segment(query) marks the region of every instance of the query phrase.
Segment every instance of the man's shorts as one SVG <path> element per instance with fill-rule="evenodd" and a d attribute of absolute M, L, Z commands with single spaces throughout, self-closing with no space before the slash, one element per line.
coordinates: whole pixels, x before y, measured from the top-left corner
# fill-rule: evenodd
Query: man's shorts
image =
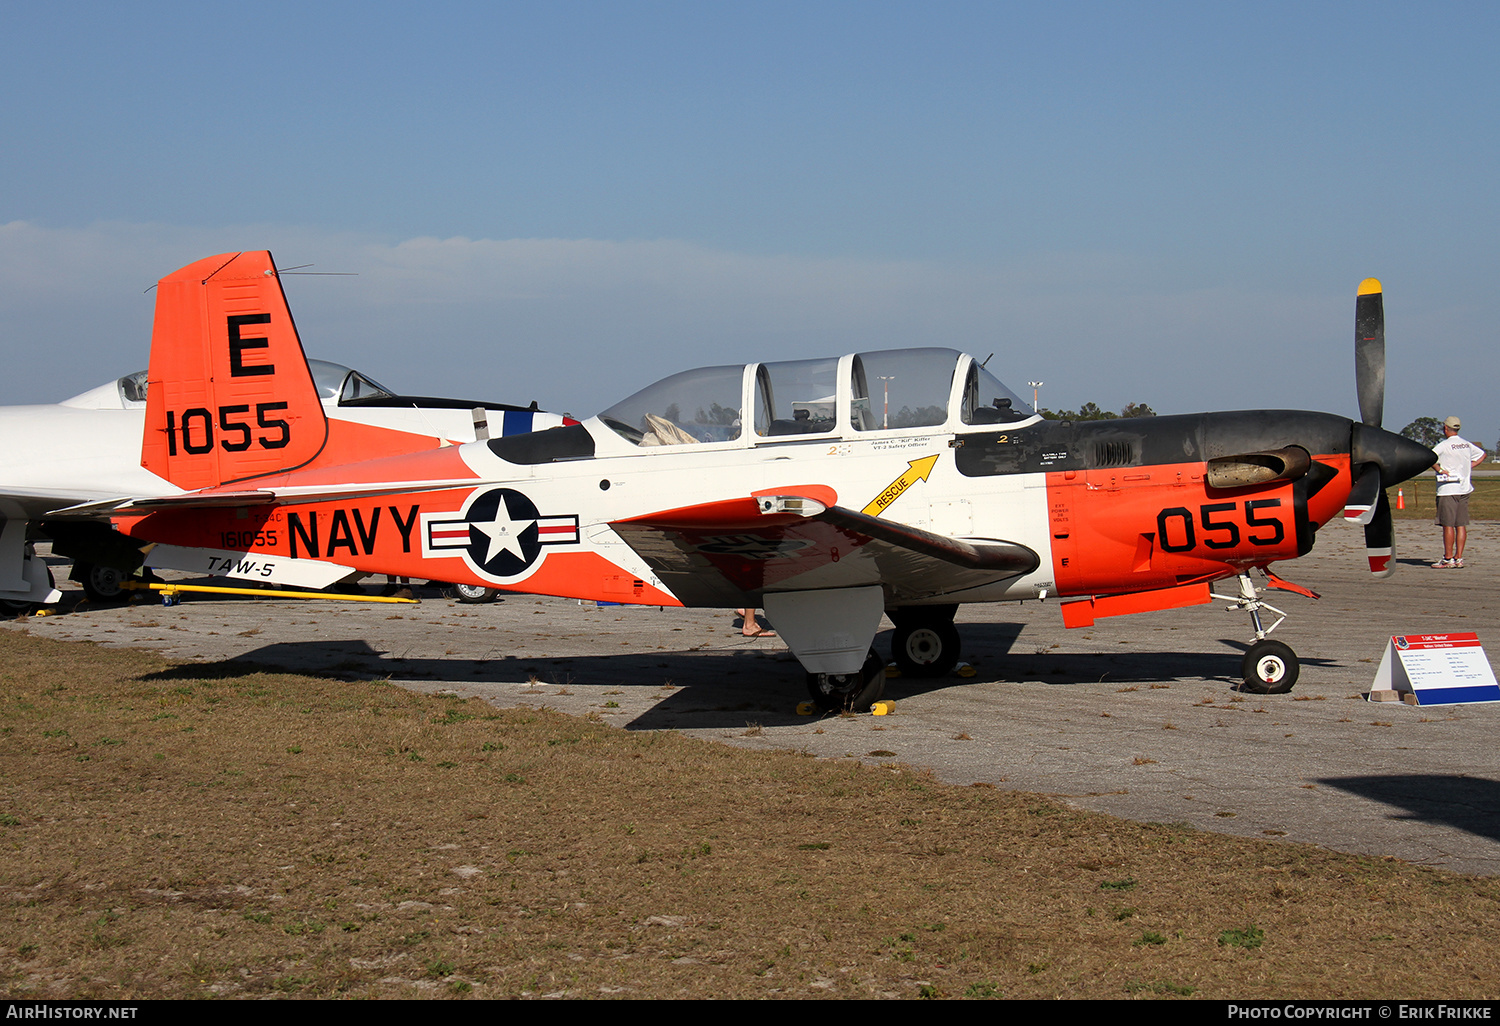
<path fill-rule="evenodd" d="M 1469 523 L 1469 494 L 1463 495 L 1443 495 L 1437 496 L 1437 525 L 1443 527 L 1467 527 Z"/>

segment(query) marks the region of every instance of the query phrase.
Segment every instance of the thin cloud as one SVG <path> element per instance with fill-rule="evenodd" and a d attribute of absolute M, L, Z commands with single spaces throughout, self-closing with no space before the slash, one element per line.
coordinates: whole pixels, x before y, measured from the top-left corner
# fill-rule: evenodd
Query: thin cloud
<path fill-rule="evenodd" d="M 220 229 L 117 223 L 63 230 L 16 221 L 0 226 L 0 343 L 20 370 L 0 382 L 2 403 L 54 401 L 146 364 L 155 279 L 205 255 L 245 248 L 270 248 L 281 263 L 350 277 L 287 277 L 288 295 L 309 353 L 355 366 L 404 391 L 503 401 L 539 401 L 546 408 L 589 414 L 663 375 L 691 366 L 914 346 L 948 346 L 994 357 L 989 366 L 1010 383 L 1044 379 L 1043 404 L 1062 408 L 1092 400 L 1112 409 L 1139 400 L 1161 412 L 1276 407 L 1352 412 L 1352 281 L 1296 294 L 1229 287 L 1174 288 L 1171 270 L 1112 253 L 1051 253 L 1013 264 L 990 265 L 735 253 L 677 240 L 415 238 L 395 241 L 351 233 L 265 225 Z M 1412 356 L 1393 343 L 1392 421 L 1414 418 Z M 1452 332 L 1467 312 L 1436 311 L 1433 320 Z"/>

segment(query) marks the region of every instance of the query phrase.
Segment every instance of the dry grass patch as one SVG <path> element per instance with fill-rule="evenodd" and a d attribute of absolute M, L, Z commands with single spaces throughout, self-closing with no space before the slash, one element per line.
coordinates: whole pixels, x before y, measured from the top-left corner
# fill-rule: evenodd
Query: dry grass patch
<path fill-rule="evenodd" d="M 1296 845 L 1222 837 L 1177 826 L 1136 824 L 1078 811 L 1043 797 L 940 783 L 910 768 L 733 749 L 665 733 L 627 732 L 588 720 L 408 692 L 385 683 L 264 673 L 249 665 L 175 666 L 152 654 L 57 643 L 0 632 L 0 984 L 11 997 L 389 996 L 870 997 L 1492 997 L 1499 977 L 1500 883 Z"/>

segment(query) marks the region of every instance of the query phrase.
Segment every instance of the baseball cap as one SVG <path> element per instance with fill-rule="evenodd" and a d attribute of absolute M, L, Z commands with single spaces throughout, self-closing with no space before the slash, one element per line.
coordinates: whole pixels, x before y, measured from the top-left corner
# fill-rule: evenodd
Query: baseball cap
<path fill-rule="evenodd" d="M 1444 426 L 1456 431 L 1461 429 L 1461 424 L 1460 419 L 1456 416 L 1448 416 L 1444 422 Z"/>

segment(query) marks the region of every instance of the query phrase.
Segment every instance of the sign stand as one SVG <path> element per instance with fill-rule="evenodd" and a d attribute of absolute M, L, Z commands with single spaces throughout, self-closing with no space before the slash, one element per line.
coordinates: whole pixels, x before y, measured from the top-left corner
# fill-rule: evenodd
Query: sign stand
<path fill-rule="evenodd" d="M 1399 701 L 1422 706 L 1500 701 L 1500 687 L 1476 633 L 1452 633 L 1448 634 L 1393 636 L 1389 641 L 1368 696 L 1369 701 Z"/>

